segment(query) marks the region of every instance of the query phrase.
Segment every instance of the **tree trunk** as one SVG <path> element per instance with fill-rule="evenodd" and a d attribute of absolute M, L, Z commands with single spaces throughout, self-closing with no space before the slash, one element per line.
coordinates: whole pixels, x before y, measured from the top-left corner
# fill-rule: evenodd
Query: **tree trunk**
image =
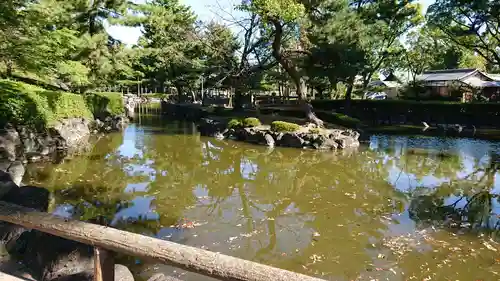
<path fill-rule="evenodd" d="M 195 92 L 191 90 L 191 95 L 192 101 L 194 104 L 197 100 Z"/>
<path fill-rule="evenodd" d="M 345 100 L 345 106 L 344 104 L 346 114 L 350 112 L 350 108 L 352 96 L 352 93 L 354 85 L 354 78 L 349 78 L 347 87 L 346 91 Z"/>
<path fill-rule="evenodd" d="M 6 63 L 6 77 L 8 78 L 12 78 L 13 74 L 13 65 L 12 61 L 8 60 Z"/>
<path fill-rule="evenodd" d="M 297 65 L 290 59 L 284 56 L 281 49 L 283 32 L 283 27 L 280 21 L 276 19 L 271 18 L 270 21 L 275 26 L 275 31 L 273 40 L 272 45 L 272 55 L 279 63 L 291 78 L 296 87 L 296 92 L 299 102 L 300 107 L 305 111 L 306 117 L 308 121 L 315 124 L 320 127 L 323 127 L 324 122 L 318 118 L 314 114 L 312 105 L 306 101 L 307 90 L 307 86 L 304 78 L 301 74 Z"/>
<path fill-rule="evenodd" d="M 239 88 L 235 88 L 233 105 L 233 109 L 236 111 L 241 111 L 243 108 L 243 94 L 241 89 Z"/>

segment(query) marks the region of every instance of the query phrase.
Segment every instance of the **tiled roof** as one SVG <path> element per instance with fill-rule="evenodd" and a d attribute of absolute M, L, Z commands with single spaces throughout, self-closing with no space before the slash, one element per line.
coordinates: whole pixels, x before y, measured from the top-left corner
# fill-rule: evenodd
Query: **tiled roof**
<path fill-rule="evenodd" d="M 500 74 L 488 74 L 490 73 L 486 74 L 487 76 L 491 78 L 491 79 L 496 81 L 500 81 Z"/>
<path fill-rule="evenodd" d="M 470 75 L 479 70 L 476 69 L 451 69 L 447 70 L 439 70 L 427 71 L 417 76 L 416 79 L 422 81 L 455 81 Z"/>

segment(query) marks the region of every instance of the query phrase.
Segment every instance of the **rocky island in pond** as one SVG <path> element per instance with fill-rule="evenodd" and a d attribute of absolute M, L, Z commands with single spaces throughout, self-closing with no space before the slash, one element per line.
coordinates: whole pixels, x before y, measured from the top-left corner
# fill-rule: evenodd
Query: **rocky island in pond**
<path fill-rule="evenodd" d="M 228 120 L 219 120 L 207 118 L 203 118 L 199 121 L 198 128 L 202 135 L 215 137 L 219 139 L 232 139 L 249 143 L 271 146 L 277 146 L 299 148 L 306 148 L 322 150 L 331 150 L 355 148 L 359 146 L 359 133 L 352 130 L 333 129 L 319 128 L 313 124 L 309 124 L 305 126 L 301 126 L 297 124 L 281 121 L 275 121 L 268 125 L 262 125 L 258 118 L 247 118 L 240 120 L 236 119 Z"/>

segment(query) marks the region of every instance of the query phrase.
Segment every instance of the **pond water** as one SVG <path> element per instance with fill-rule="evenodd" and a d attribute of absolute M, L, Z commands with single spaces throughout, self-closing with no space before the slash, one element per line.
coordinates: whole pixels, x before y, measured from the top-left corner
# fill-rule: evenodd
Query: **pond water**
<path fill-rule="evenodd" d="M 230 141 L 219 141 L 198 136 L 194 124 L 161 120 L 157 117 L 143 117 L 124 131 L 101 138 L 87 154 L 56 164 L 36 164 L 29 166 L 23 183 L 47 187 L 54 193 L 50 211 L 60 215 L 86 220 L 98 216 L 104 216 L 117 228 L 223 253 L 330 280 L 500 280 L 500 251 L 498 233 L 500 178 L 497 172 L 500 161 L 500 143 L 465 139 L 421 138 L 385 136 L 374 136 L 358 150 L 331 153 L 281 148 L 272 149 Z M 139 281 L 158 271 L 180 276 L 185 280 L 208 280 L 203 277 L 163 265 L 148 264 L 138 260 L 128 260 L 138 273 Z"/>

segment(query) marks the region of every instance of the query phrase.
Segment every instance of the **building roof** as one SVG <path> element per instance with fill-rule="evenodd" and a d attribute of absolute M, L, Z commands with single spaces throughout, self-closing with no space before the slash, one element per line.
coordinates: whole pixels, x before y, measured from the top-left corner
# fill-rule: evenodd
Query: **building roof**
<path fill-rule="evenodd" d="M 401 83 L 401 80 L 392 72 L 391 72 L 382 80 L 385 82 L 390 81 L 394 82 Z"/>
<path fill-rule="evenodd" d="M 487 73 L 489 74 L 485 74 L 493 80 L 496 81 L 500 81 L 500 74 L 493 74 Z"/>
<path fill-rule="evenodd" d="M 458 81 L 477 73 L 481 71 L 475 69 L 448 69 L 444 70 L 437 70 L 427 71 L 417 76 L 416 79 L 420 81 Z"/>
<path fill-rule="evenodd" d="M 384 86 L 388 88 L 396 88 L 401 87 L 401 84 L 395 81 L 379 80 L 374 80 L 376 81 L 372 81 L 367 85 L 372 86 Z"/>

